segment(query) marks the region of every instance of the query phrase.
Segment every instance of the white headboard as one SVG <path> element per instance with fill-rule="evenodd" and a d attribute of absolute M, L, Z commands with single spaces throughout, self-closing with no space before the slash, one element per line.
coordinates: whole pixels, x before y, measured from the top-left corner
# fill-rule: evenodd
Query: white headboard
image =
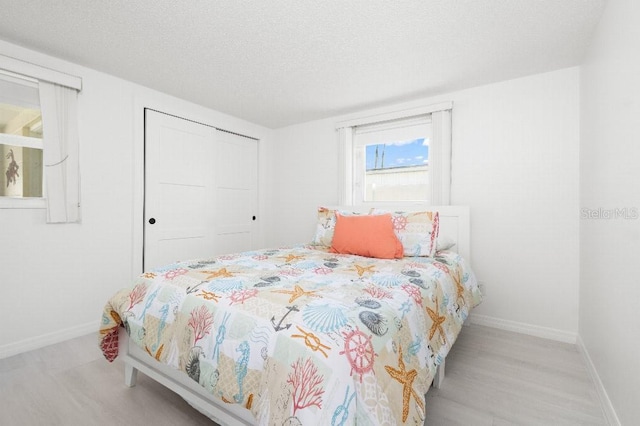
<path fill-rule="evenodd" d="M 456 251 L 469 263 L 471 262 L 470 249 L 470 210 L 468 206 L 431 206 L 422 204 L 410 203 L 375 203 L 352 206 L 325 206 L 331 209 L 338 209 L 362 213 L 364 214 L 369 213 L 372 208 L 377 208 L 390 211 L 435 211 L 439 212 L 440 227 L 439 231 L 439 235 L 448 237 L 454 241 L 455 245 L 451 250 Z"/>

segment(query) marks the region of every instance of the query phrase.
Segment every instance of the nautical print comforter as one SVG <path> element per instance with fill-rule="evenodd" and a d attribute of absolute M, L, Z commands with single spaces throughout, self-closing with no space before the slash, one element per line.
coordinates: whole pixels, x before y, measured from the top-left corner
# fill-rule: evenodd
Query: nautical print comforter
<path fill-rule="evenodd" d="M 481 297 L 475 277 L 463 259 L 454 252 L 440 252 L 433 258 L 421 257 L 387 260 L 335 254 L 310 246 L 298 246 L 293 248 L 264 250 L 178 263 L 143 273 L 130 288 L 121 290 L 107 302 L 102 318 L 100 345 L 106 358 L 111 362 L 118 353 L 118 327 L 124 326 L 131 339 L 157 360 L 183 372 L 218 398 L 228 403 L 241 404 L 255 414 L 257 424 L 276 425 L 422 424 L 425 416 L 425 395 L 433 379 L 437 365 L 445 358 L 471 308 L 480 302 Z"/>

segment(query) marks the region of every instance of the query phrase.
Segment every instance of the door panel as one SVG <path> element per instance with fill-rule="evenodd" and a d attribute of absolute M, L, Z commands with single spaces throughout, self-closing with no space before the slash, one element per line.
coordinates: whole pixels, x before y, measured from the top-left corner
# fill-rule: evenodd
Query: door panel
<path fill-rule="evenodd" d="M 257 193 L 258 159 L 258 144 L 256 140 L 225 132 L 219 131 L 218 136 L 219 155 L 216 170 L 216 196 L 219 206 L 216 234 L 222 246 L 229 252 L 236 252 L 255 248 L 257 223 Z"/>
<path fill-rule="evenodd" d="M 213 231 L 215 224 L 215 176 L 213 163 L 216 157 L 215 146 L 216 129 L 154 111 L 147 110 L 145 125 L 145 188 L 144 269 L 148 269 L 181 260 L 212 255 L 215 250 L 215 235 Z M 148 223 L 151 218 L 156 219 L 154 224 Z"/>

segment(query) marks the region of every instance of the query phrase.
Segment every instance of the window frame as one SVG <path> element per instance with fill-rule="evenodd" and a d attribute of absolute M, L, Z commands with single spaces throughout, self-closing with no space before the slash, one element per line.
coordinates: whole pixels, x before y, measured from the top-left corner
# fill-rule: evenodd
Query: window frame
<path fill-rule="evenodd" d="M 366 153 L 367 144 L 358 140 L 358 136 L 371 132 L 382 131 L 390 129 L 400 129 L 418 125 L 431 125 L 431 114 L 422 114 L 420 115 L 392 120 L 379 123 L 355 126 L 353 128 L 354 135 L 353 142 L 353 163 L 352 167 L 353 175 L 353 196 L 354 204 L 363 204 L 361 205 L 399 202 L 422 203 L 428 204 L 430 201 L 430 187 L 429 190 L 429 200 L 410 199 L 393 201 L 394 200 L 386 200 L 380 201 L 366 200 Z"/>
<path fill-rule="evenodd" d="M 46 209 L 46 199 L 44 195 L 46 186 L 44 169 L 42 172 L 42 183 L 43 197 L 22 197 L 0 196 L 0 209 Z M 0 133 L 0 144 L 14 146 L 24 148 L 31 148 L 44 150 L 43 138 L 30 137 L 19 135 Z M 1 72 L 0 79 L 5 79 L 12 82 L 34 87 L 37 89 L 37 82 L 30 78 L 21 76 L 10 72 Z"/>
<path fill-rule="evenodd" d="M 335 123 L 339 141 L 338 162 L 338 204 L 343 205 L 389 204 L 413 202 L 428 205 L 448 205 L 450 201 L 451 171 L 451 114 L 454 103 L 450 101 L 400 110 L 386 109 L 377 114 L 358 117 Z M 390 121 L 414 118 L 426 115 L 430 116 L 432 131 L 432 137 L 429 154 L 430 186 L 431 184 L 430 201 L 410 201 L 364 202 L 363 191 L 358 194 L 356 186 L 357 182 L 355 166 L 356 153 L 355 140 L 355 130 L 358 126 L 373 125 Z"/>
<path fill-rule="evenodd" d="M 80 92 L 82 91 L 83 83 L 82 78 L 77 76 L 25 61 L 4 54 L 0 54 L 0 73 L 3 77 L 15 80 L 22 80 L 26 85 L 33 84 L 37 85 L 40 91 L 39 82 L 48 82 L 70 88 Z M 46 171 L 43 169 L 43 197 L 18 197 L 0 196 L 0 209 L 48 209 L 47 204 L 47 188 Z M 5 140 L 11 140 L 11 145 L 18 146 L 25 146 L 44 150 L 44 137 L 41 139 L 22 136 L 0 134 L 0 141 Z M 33 143 L 33 139 L 38 140 L 41 146 L 29 146 Z M 13 138 L 25 138 L 17 140 Z"/>

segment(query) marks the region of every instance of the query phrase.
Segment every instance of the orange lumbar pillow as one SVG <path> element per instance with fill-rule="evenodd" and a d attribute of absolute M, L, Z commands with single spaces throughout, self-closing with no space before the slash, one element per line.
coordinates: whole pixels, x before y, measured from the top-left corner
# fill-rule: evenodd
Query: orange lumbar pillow
<path fill-rule="evenodd" d="M 331 253 L 352 254 L 363 256 L 386 259 L 403 258 L 403 246 L 394 231 L 391 214 L 354 216 L 344 216 L 336 211 L 336 223 L 331 248 Z"/>

